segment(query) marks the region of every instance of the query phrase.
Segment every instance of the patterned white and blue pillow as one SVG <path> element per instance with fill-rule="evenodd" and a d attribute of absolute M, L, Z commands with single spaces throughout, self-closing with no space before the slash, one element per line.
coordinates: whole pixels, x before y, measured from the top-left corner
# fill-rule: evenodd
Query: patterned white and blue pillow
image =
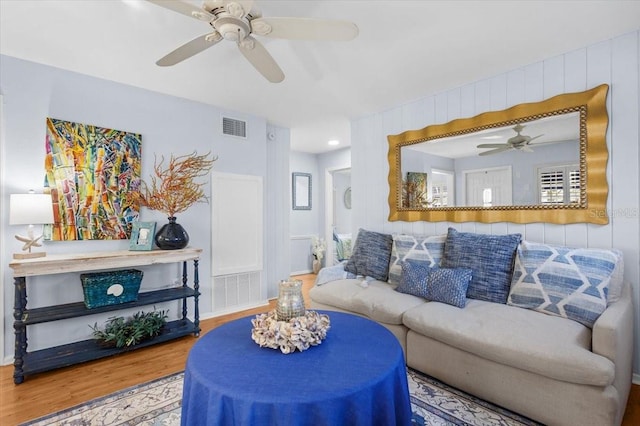
<path fill-rule="evenodd" d="M 401 263 L 402 274 L 401 279 L 396 291 L 424 298 L 433 301 L 441 302 L 462 308 L 466 306 L 466 294 L 469 283 L 472 277 L 472 271 L 467 268 L 455 268 L 455 269 L 431 267 L 427 266 L 425 262 L 409 259 Z"/>
<path fill-rule="evenodd" d="M 595 322 L 607 306 L 607 296 L 612 277 L 617 265 L 622 259 L 622 253 L 616 250 L 573 248 L 523 241 L 518 249 L 517 257 L 514 269 L 512 288 L 509 297 L 508 304 L 574 320 L 592 328 Z"/>
<path fill-rule="evenodd" d="M 369 276 L 377 280 L 384 281 L 388 279 L 389 262 L 393 240 L 391 235 L 360 229 L 359 230 L 351 256 L 343 269 L 356 275 Z"/>
<path fill-rule="evenodd" d="M 508 297 L 512 279 L 513 267 L 516 254 L 516 249 L 521 239 L 521 234 L 495 235 L 458 232 L 455 228 L 449 228 L 442 257 L 441 266 L 447 268 L 468 268 L 472 270 L 472 278 L 467 291 L 467 298 L 475 299 L 498 303 L 506 303 Z"/>
<path fill-rule="evenodd" d="M 440 266 L 440 262 L 443 252 L 446 234 L 433 236 L 420 236 L 404 234 L 393 235 L 393 243 L 389 267 L 389 282 L 392 284 L 400 284 L 402 272 L 401 265 L 402 261 L 411 260 L 424 263 L 426 266 L 435 267 Z"/>
<path fill-rule="evenodd" d="M 427 286 L 427 299 L 444 303 L 461 308 L 466 307 L 466 296 L 469 284 L 472 279 L 472 270 L 467 268 L 432 268 L 429 275 Z"/>

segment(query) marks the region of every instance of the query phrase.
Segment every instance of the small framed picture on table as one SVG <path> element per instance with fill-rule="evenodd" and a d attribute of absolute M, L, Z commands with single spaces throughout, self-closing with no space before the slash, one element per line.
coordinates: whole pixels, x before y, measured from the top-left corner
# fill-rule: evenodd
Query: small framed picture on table
<path fill-rule="evenodd" d="M 156 226 L 156 222 L 134 222 L 131 234 L 129 250 L 144 251 L 148 251 L 152 249 Z"/>

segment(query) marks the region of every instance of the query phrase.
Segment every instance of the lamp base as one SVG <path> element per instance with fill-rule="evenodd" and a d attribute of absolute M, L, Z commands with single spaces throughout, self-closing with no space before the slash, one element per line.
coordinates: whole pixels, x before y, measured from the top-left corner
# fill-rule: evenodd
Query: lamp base
<path fill-rule="evenodd" d="M 13 256 L 14 259 L 29 259 L 33 258 L 46 257 L 46 252 L 34 252 L 30 253 L 14 253 Z"/>

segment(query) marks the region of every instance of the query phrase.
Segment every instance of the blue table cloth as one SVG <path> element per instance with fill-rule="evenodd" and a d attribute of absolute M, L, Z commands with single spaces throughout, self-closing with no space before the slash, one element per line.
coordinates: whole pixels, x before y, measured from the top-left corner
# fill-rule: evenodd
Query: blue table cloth
<path fill-rule="evenodd" d="M 385 425 L 410 425 L 411 411 L 403 351 L 396 338 L 386 328 L 365 318 L 339 312 L 324 312 L 330 316 L 331 327 L 323 343 L 300 353 L 284 354 L 278 350 L 259 347 L 251 338 L 251 316 L 227 323 L 202 336 L 190 351 L 186 366 L 183 392 L 181 424 L 186 426 L 203 425 Z"/>

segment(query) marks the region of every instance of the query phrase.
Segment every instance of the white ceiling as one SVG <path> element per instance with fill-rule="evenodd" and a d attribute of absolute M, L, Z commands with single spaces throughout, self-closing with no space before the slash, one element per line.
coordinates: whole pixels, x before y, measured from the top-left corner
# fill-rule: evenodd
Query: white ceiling
<path fill-rule="evenodd" d="M 313 42 L 259 38 L 286 74 L 285 80 L 278 84 L 269 83 L 245 60 L 233 43 L 223 42 L 173 67 L 162 68 L 155 65 L 155 61 L 183 43 L 208 32 L 209 25 L 143 1 L 131 0 L 42 0 L 36 1 L 0 0 L 0 53 L 242 112 L 266 117 L 270 123 L 291 129 L 291 145 L 294 150 L 317 153 L 350 145 L 350 120 L 532 63 L 626 33 L 640 28 L 640 1 L 475 1 L 325 0 L 255 1 L 264 17 L 290 16 L 344 19 L 357 23 L 360 35 L 351 42 Z M 338 147 L 327 147 L 328 139 L 340 139 Z"/>

